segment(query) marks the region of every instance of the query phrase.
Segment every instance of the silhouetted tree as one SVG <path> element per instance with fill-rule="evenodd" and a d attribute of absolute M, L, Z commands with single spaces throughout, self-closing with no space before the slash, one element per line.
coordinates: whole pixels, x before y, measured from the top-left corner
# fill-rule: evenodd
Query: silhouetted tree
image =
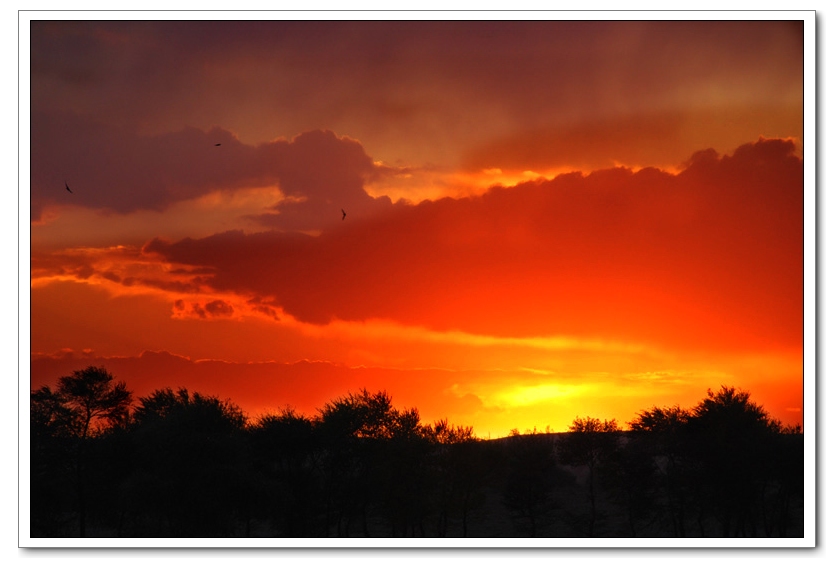
<path fill-rule="evenodd" d="M 698 462 L 705 487 L 705 503 L 710 508 L 705 512 L 714 516 L 718 523 L 721 536 L 757 536 L 758 529 L 756 503 L 764 482 L 763 475 L 767 471 L 768 453 L 772 448 L 774 430 L 773 423 L 761 406 L 752 402 L 748 392 L 737 390 L 733 387 L 722 386 L 717 392 L 707 390 L 707 397 L 692 409 L 692 418 L 687 422 L 687 440 L 693 456 Z"/>
<path fill-rule="evenodd" d="M 692 413 L 677 406 L 660 408 L 656 406 L 638 413 L 638 417 L 628 423 L 633 434 L 634 447 L 646 451 L 655 457 L 666 520 L 661 522 L 672 528 L 672 537 L 687 537 L 686 519 L 690 506 L 699 507 L 697 478 L 700 474 L 694 468 L 685 445 L 685 427 Z"/>
<path fill-rule="evenodd" d="M 51 436 L 68 437 L 74 447 L 74 474 L 79 536 L 86 537 L 90 457 L 88 438 L 93 435 L 97 435 L 116 424 L 124 424 L 128 417 L 132 396 L 124 382 L 116 382 L 112 374 L 102 367 L 90 366 L 82 370 L 76 370 L 69 376 L 59 378 L 56 392 L 45 386 L 31 395 L 31 420 L 36 437 Z"/>
<path fill-rule="evenodd" d="M 793 511 L 794 500 L 802 503 L 804 484 L 804 443 L 802 429 L 799 425 L 785 426 L 774 420 L 771 426 L 774 433 L 773 440 L 768 452 L 768 477 L 761 494 L 761 503 L 764 529 L 767 536 L 787 537 L 794 525 L 793 516 L 801 518 L 801 511 Z"/>
<path fill-rule="evenodd" d="M 268 492 L 271 511 L 270 515 L 278 521 L 281 528 L 279 535 L 290 537 L 313 536 L 314 527 L 313 522 L 317 511 L 320 491 L 318 466 L 320 446 L 313 420 L 297 413 L 290 407 L 278 413 L 273 413 L 260 417 L 250 429 L 255 466 L 268 480 Z"/>
<path fill-rule="evenodd" d="M 390 396 L 384 390 L 373 394 L 364 389 L 358 393 L 339 398 L 329 402 L 321 409 L 318 423 L 325 449 L 325 493 L 327 497 L 327 529 L 335 523 L 337 536 L 350 536 L 352 523 L 359 520 L 363 536 L 370 536 L 369 517 L 373 509 L 385 517 L 390 525 L 392 534 L 401 536 L 423 534 L 425 530 L 423 525 L 426 484 L 425 457 L 429 450 L 430 444 L 420 423 L 417 409 L 396 410 L 392 405 Z"/>
<path fill-rule="evenodd" d="M 654 508 L 654 493 L 659 482 L 654 457 L 647 446 L 638 439 L 627 437 L 624 444 L 616 446 L 600 464 L 599 473 L 600 484 L 610 501 L 618 505 L 625 512 L 628 530 L 628 536 L 635 537 L 649 524 Z"/>
<path fill-rule="evenodd" d="M 434 490 L 432 494 L 437 517 L 436 526 L 437 536 L 446 537 L 450 521 L 452 519 L 460 520 L 463 538 L 468 536 L 469 520 L 472 512 L 483 505 L 485 498 L 483 490 L 487 480 L 488 466 L 483 446 L 475 436 L 472 427 L 454 426 L 444 419 L 436 422 L 426 431 L 434 446 L 430 463 L 433 472 L 432 481 Z"/>
<path fill-rule="evenodd" d="M 492 499 L 498 499 L 519 532 L 531 536 L 552 535 L 581 516 L 581 531 L 590 536 L 794 536 L 802 534 L 803 482 L 803 437 L 800 426 L 784 426 L 751 401 L 749 393 L 722 386 L 691 409 L 653 407 L 638 413 L 624 434 L 615 421 L 576 417 L 566 434 L 517 433 L 497 441 L 477 440 L 471 427 L 451 426 L 446 419 L 424 426 L 416 408 L 394 409 L 388 393 L 363 391 L 330 401 L 311 419 L 288 408 L 250 422 L 234 403 L 183 389 L 160 389 L 141 399 L 131 415 L 130 392 L 103 369 L 90 367 L 30 393 L 31 457 L 31 532 L 33 536 L 85 535 L 135 537 L 214 537 L 272 535 L 288 537 L 323 536 L 437 536 L 482 534 L 506 521 Z M 573 466 L 583 484 L 578 492 L 568 466 Z"/>
<path fill-rule="evenodd" d="M 64 398 L 48 386 L 44 386 L 30 394 L 30 511 L 32 536 L 60 536 L 69 522 L 66 512 L 74 509 L 75 505 L 71 499 L 77 497 L 76 468 L 75 434 L 79 431 L 78 416 L 67 406 Z"/>
<path fill-rule="evenodd" d="M 81 431 L 78 414 L 68 406 L 66 397 L 62 393 L 53 391 L 49 386 L 44 386 L 30 394 L 30 431 L 33 442 L 54 438 L 71 438 Z"/>
<path fill-rule="evenodd" d="M 585 480 L 590 508 L 588 527 L 588 536 L 595 536 L 595 525 L 598 517 L 596 480 L 600 466 L 614 451 L 618 444 L 617 435 L 620 431 L 615 420 L 602 420 L 590 417 L 582 418 L 576 417 L 569 428 L 569 432 L 562 437 L 558 445 L 558 453 L 560 461 L 572 465 L 585 467 L 587 475 Z"/>
<path fill-rule="evenodd" d="M 65 405 L 79 417 L 81 431 L 77 435 L 83 439 L 88 437 L 91 426 L 95 426 L 97 421 L 104 420 L 107 425 L 111 425 L 126 421 L 132 399 L 132 393 L 128 391 L 124 382 L 114 382 L 114 376 L 102 367 L 90 366 L 82 370 L 75 371 L 69 376 L 61 377 L 58 382 L 58 392 L 64 401 Z"/>
<path fill-rule="evenodd" d="M 392 536 L 426 536 L 424 522 L 429 515 L 429 498 L 430 482 L 428 462 L 432 446 L 426 429 L 420 424 L 419 411 L 415 408 L 401 410 L 391 409 L 391 417 L 392 427 L 388 438 L 375 443 L 377 454 L 375 459 L 381 483 L 378 503 L 381 512 L 390 524 Z"/>
<path fill-rule="evenodd" d="M 127 512 L 124 484 L 134 470 L 134 446 L 127 424 L 117 423 L 87 441 L 85 457 L 87 465 L 87 500 L 89 525 L 95 525 L 96 536 L 125 536 L 122 531 Z"/>
<path fill-rule="evenodd" d="M 368 521 L 373 500 L 379 496 L 380 471 L 377 466 L 380 453 L 378 441 L 389 438 L 393 427 L 391 397 L 384 391 L 372 394 L 363 388 L 359 393 L 352 393 L 328 402 L 319 412 L 317 425 L 325 450 L 323 463 L 325 503 L 325 531 L 329 536 L 330 527 L 335 524 L 337 536 L 350 536 L 353 522 L 359 520 L 363 536 L 370 536 Z"/>
<path fill-rule="evenodd" d="M 244 434 L 245 415 L 234 403 L 198 393 L 189 393 L 184 387 L 175 391 L 167 387 L 142 398 L 134 414 L 133 436 L 137 447 L 136 470 L 129 484 L 132 495 L 134 530 L 140 536 L 211 537 L 233 535 L 235 517 L 247 524 L 253 502 L 251 479 L 247 469 L 250 458 Z"/>
<path fill-rule="evenodd" d="M 556 510 L 558 505 L 554 492 L 557 486 L 573 482 L 572 476 L 557 466 L 554 444 L 550 436 L 536 433 L 510 435 L 506 447 L 509 457 L 506 481 L 503 490 L 503 505 L 510 513 L 519 527 L 531 537 L 540 536 L 541 530 L 554 523 Z"/>

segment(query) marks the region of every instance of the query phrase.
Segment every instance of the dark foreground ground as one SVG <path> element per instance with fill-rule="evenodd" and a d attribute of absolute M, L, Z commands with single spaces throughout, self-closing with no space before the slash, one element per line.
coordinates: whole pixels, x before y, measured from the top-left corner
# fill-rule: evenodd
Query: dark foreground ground
<path fill-rule="evenodd" d="M 632 435 L 614 434 L 607 436 L 617 453 L 598 457 L 598 463 L 570 465 L 559 462 L 565 435 L 530 434 L 492 441 L 473 441 L 416 455 L 384 443 L 359 444 L 346 455 L 320 454 L 280 459 L 254 467 L 170 456 L 171 462 L 118 475 L 104 453 L 89 452 L 85 459 L 89 477 L 84 488 L 84 532 L 86 537 L 431 537 L 505 538 L 510 537 L 803 537 L 802 466 L 786 472 L 770 467 L 771 476 L 743 473 L 747 488 L 736 487 L 740 479 L 720 479 L 701 465 L 638 452 L 641 441 Z M 66 477 L 33 484 L 32 512 L 32 537 L 79 537 L 79 490 L 70 460 L 62 468 Z M 783 435 L 784 447 L 801 450 L 801 435 Z"/>

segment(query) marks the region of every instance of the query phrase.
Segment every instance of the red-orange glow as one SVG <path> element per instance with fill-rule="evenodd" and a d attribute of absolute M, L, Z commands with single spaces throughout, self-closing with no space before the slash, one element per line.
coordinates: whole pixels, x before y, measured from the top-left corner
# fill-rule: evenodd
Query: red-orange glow
<path fill-rule="evenodd" d="M 308 415 L 350 390 L 387 390 L 398 407 L 418 407 L 425 422 L 446 418 L 483 436 L 505 436 L 512 428 L 565 430 L 577 414 L 626 422 L 650 406 L 692 405 L 723 384 L 743 389 L 785 424 L 803 422 L 804 206 L 802 26 L 783 22 L 610 22 L 605 25 L 559 22 L 498 25 L 513 50 L 486 42 L 481 24 L 334 24 L 325 29 L 308 22 L 260 36 L 242 21 L 217 28 L 217 43 L 205 49 L 199 25 L 94 23 L 87 28 L 55 22 L 33 24 L 31 188 L 31 387 L 36 387 L 90 364 L 107 367 L 140 397 L 158 388 L 182 386 L 236 401 L 251 417 L 289 405 Z M 160 61 L 154 75 L 132 76 L 142 61 Z M 79 37 L 107 50 L 80 50 Z"/>

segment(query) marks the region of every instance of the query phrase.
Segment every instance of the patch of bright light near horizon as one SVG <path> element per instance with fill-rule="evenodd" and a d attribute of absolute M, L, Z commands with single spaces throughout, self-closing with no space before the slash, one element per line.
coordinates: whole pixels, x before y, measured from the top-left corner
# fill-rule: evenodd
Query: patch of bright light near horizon
<path fill-rule="evenodd" d="M 567 384 L 548 383 L 539 385 L 515 387 L 497 392 L 490 397 L 490 402 L 494 402 L 501 406 L 527 406 L 549 402 L 559 401 L 564 402 L 564 398 L 573 398 L 584 395 L 595 389 L 596 385 L 578 384 Z"/>

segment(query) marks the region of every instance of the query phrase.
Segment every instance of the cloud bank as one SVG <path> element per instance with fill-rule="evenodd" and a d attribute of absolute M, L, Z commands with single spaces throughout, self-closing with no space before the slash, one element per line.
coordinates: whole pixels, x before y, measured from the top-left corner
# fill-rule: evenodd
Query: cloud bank
<path fill-rule="evenodd" d="M 803 201 L 802 164 L 791 141 L 762 139 L 723 157 L 710 150 L 696 153 L 681 173 L 675 175 L 649 168 L 634 172 L 620 168 L 560 176 L 550 181 L 494 188 L 483 196 L 390 207 L 387 213 L 360 223 L 342 223 L 316 237 L 271 231 L 251 234 L 236 231 L 174 242 L 154 239 L 143 250 L 166 261 L 212 271 L 200 279 L 214 290 L 263 297 L 301 321 L 323 323 L 333 320 L 392 319 L 406 324 L 498 335 L 531 335 L 559 333 L 665 339 L 713 343 L 759 340 L 801 342 L 802 303 Z"/>

